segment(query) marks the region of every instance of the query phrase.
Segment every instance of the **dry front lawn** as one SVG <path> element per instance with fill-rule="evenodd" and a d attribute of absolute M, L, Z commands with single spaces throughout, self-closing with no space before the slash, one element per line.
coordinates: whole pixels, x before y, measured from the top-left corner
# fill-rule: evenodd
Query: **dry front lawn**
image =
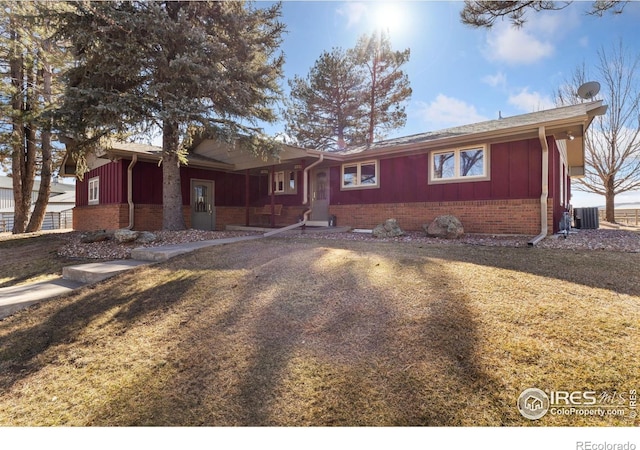
<path fill-rule="evenodd" d="M 566 426 L 639 425 L 638 419 L 615 416 L 596 417 L 548 415 L 535 422 L 521 417 L 515 403 L 524 388 L 608 393 L 615 402 L 640 388 L 640 254 L 596 251 L 578 252 L 543 249 L 288 239 L 266 239 L 202 250 L 161 264 L 142 268 L 19 313 L 0 322 L 0 425 L 140 426 L 144 425 L 433 426 Z"/>
<path fill-rule="evenodd" d="M 0 235 L 0 288 L 45 280 L 59 277 L 63 266 L 84 262 L 84 260 L 67 258 L 58 256 L 57 251 L 67 242 L 66 233 L 34 233 L 26 235 L 14 235 L 4 234 Z"/>

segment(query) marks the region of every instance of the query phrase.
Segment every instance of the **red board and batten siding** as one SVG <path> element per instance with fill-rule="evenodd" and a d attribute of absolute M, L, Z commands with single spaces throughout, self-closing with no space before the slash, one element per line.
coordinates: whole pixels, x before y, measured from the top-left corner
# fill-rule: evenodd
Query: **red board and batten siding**
<path fill-rule="evenodd" d="M 435 215 L 452 214 L 466 218 L 469 232 L 481 232 L 538 234 L 540 225 L 540 210 L 542 151 L 538 138 L 527 140 L 493 144 L 490 149 L 490 180 L 473 182 L 433 184 L 428 184 L 429 154 L 383 159 L 379 160 L 380 174 L 380 188 L 341 190 L 341 165 L 331 166 L 331 213 L 337 216 L 338 223 L 367 229 L 386 218 L 395 217 L 409 230 L 421 228 L 422 221 L 429 222 Z M 561 213 L 559 195 L 559 175 L 558 171 L 559 155 L 554 139 L 549 137 L 549 219 L 557 223 L 556 217 Z M 549 232 L 554 231 L 558 225 L 550 223 Z"/>
<path fill-rule="evenodd" d="M 485 181 L 435 184 L 428 184 L 429 154 L 425 154 L 381 159 L 379 163 L 379 188 L 341 190 L 341 166 L 337 164 L 331 167 L 330 213 L 337 216 L 339 224 L 363 228 L 371 227 L 387 218 L 396 216 L 407 230 L 419 229 L 423 220 L 429 220 L 433 215 L 454 214 L 466 219 L 469 232 L 483 232 L 537 234 L 540 222 L 541 166 L 542 147 L 537 139 L 531 139 L 490 145 L 490 179 Z M 88 207 L 88 180 L 100 175 L 100 206 L 117 205 L 119 210 L 105 214 L 109 216 L 120 216 L 118 226 L 125 226 L 127 221 L 122 205 L 127 203 L 127 160 L 119 160 L 90 171 L 76 186 L 77 207 L 90 216 L 95 209 Z M 215 206 L 229 211 L 229 221 L 242 217 L 246 200 L 246 179 L 244 173 L 231 173 L 184 167 L 181 172 L 183 203 L 188 210 L 191 179 L 213 180 L 215 184 Z M 137 209 L 149 207 L 159 214 L 160 209 L 150 207 L 162 204 L 162 168 L 153 163 L 138 162 L 134 168 L 133 200 Z M 549 231 L 556 231 L 562 212 L 560 193 L 559 153 L 554 139 L 549 137 Z M 250 176 L 249 189 L 250 206 L 260 206 L 272 202 L 268 190 L 268 175 Z M 275 202 L 289 207 L 292 212 L 285 220 L 292 221 L 302 210 L 302 172 L 298 171 L 298 193 L 291 195 L 277 195 Z M 95 227 L 90 220 L 82 227 Z"/>
<path fill-rule="evenodd" d="M 76 183 L 76 204 L 74 228 L 78 230 L 105 229 L 114 229 L 128 226 L 127 185 L 127 171 L 130 160 L 118 160 L 92 170 L 86 174 L 83 180 Z M 190 200 L 191 180 L 214 180 L 214 205 L 216 209 L 217 227 L 222 228 L 228 224 L 244 223 L 246 211 L 246 182 L 245 173 L 232 173 L 187 167 L 182 167 L 181 172 L 181 182 L 185 219 L 190 225 Z M 162 220 L 162 169 L 158 164 L 139 161 L 134 167 L 132 193 L 135 210 L 135 229 L 143 229 L 152 230 L 161 228 Z M 298 189 L 296 194 L 276 195 L 274 202 L 285 205 L 285 210 L 280 218 L 286 224 L 294 223 L 305 208 L 301 206 L 302 198 L 302 171 L 298 171 Z M 249 184 L 249 206 L 261 206 L 272 203 L 268 186 L 269 174 L 250 175 Z M 100 177 L 99 205 L 88 205 L 88 180 L 96 176 Z"/>
<path fill-rule="evenodd" d="M 472 201 L 476 200 L 539 199 L 541 192 L 541 148 L 538 139 L 531 140 L 494 144 L 490 147 L 490 180 L 473 182 L 432 184 L 428 184 L 428 171 L 429 155 L 425 154 L 383 159 L 379 161 L 380 171 L 380 187 L 376 189 L 341 189 L 341 166 L 331 167 L 331 203 L 336 205 L 353 204 L 391 203 Z"/>
<path fill-rule="evenodd" d="M 77 180 L 76 185 L 76 206 L 84 206 L 88 205 L 88 184 L 89 180 L 95 177 L 100 177 L 99 204 L 115 204 L 122 203 L 127 201 L 126 194 L 127 177 L 126 166 L 123 167 L 122 161 L 115 161 L 92 170 L 84 175 L 83 180 Z"/>
<path fill-rule="evenodd" d="M 124 160 L 118 160 L 92 170 L 85 175 L 83 180 L 76 183 L 76 206 L 88 206 L 88 180 L 97 176 L 100 177 L 99 205 L 127 203 L 127 169 L 130 161 Z M 190 183 L 192 179 L 213 180 L 215 184 L 215 206 L 243 206 L 245 202 L 245 174 L 238 174 L 184 167 L 180 170 L 184 205 L 190 205 Z M 162 205 L 162 168 L 153 163 L 139 162 L 134 167 L 132 193 L 134 204 Z M 250 177 L 250 199 L 254 202 L 261 200 L 258 177 Z"/>

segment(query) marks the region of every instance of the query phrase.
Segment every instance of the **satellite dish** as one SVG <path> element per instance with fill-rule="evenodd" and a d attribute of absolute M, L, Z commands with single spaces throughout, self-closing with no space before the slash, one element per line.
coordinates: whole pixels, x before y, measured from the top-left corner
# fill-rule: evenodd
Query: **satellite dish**
<path fill-rule="evenodd" d="M 596 81 L 590 81 L 592 82 L 587 82 L 583 84 L 578 88 L 577 93 L 578 97 L 583 99 L 588 100 L 592 98 L 599 93 L 600 89 L 600 83 Z"/>

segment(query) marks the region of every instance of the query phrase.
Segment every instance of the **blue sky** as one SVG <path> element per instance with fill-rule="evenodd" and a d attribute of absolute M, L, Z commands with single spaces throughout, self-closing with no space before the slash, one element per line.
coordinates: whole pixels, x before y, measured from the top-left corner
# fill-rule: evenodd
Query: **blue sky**
<path fill-rule="evenodd" d="M 388 137 L 402 136 L 491 119 L 525 113 L 554 107 L 554 91 L 569 78 L 576 66 L 585 63 L 587 68 L 596 66 L 598 49 L 609 48 L 621 39 L 628 49 L 640 55 L 640 3 L 631 2 L 621 15 L 608 14 L 600 18 L 585 15 L 590 2 L 576 2 L 562 11 L 530 13 L 526 24 L 520 29 L 513 29 L 507 21 L 496 23 L 492 29 L 476 29 L 463 25 L 458 17 L 463 2 L 429 1 L 388 1 L 283 1 L 282 20 L 287 26 L 282 49 L 286 58 L 284 77 L 305 76 L 323 51 L 336 47 L 349 48 L 354 46 L 358 37 L 383 27 L 389 31 L 393 49 L 411 49 L 411 59 L 403 68 L 410 78 L 413 94 L 406 108 L 408 119 L 405 127 Z M 603 197 L 574 192 L 573 206 L 595 206 L 604 204 Z M 618 196 L 617 202 L 640 201 L 640 193 Z M 277 124 L 266 129 L 269 134 L 283 132 L 284 124 Z"/>

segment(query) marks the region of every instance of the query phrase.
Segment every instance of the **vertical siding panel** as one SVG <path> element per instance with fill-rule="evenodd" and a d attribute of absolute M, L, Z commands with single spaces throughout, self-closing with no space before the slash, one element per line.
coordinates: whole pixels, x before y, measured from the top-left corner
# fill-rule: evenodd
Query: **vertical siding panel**
<path fill-rule="evenodd" d="M 476 182 L 467 182 L 458 184 L 458 200 L 471 200 L 475 199 L 475 186 Z"/>
<path fill-rule="evenodd" d="M 460 200 L 459 189 L 460 183 L 452 183 L 450 184 L 443 184 L 443 201 L 456 201 Z"/>
<path fill-rule="evenodd" d="M 541 177 L 542 171 L 542 151 L 539 140 L 531 140 L 529 143 L 529 166 L 530 170 L 529 181 L 529 198 L 538 197 L 541 195 L 542 185 Z"/>
<path fill-rule="evenodd" d="M 134 204 L 162 204 L 162 168 L 155 163 L 143 162 L 138 161 L 133 169 L 133 182 L 132 191 Z M 122 185 L 126 186 L 126 180 Z M 126 193 L 126 188 L 124 192 Z"/>
<path fill-rule="evenodd" d="M 491 199 L 491 181 L 486 181 L 484 182 L 478 182 L 470 183 L 473 187 L 474 191 L 473 198 L 475 200 L 486 200 Z"/>
<path fill-rule="evenodd" d="M 528 194 L 528 182 L 530 174 L 529 167 L 528 147 L 528 142 L 524 141 L 510 144 L 509 153 L 509 198 L 525 198 Z"/>
<path fill-rule="evenodd" d="M 88 178 L 86 173 L 82 180 L 76 180 L 76 206 L 86 206 L 88 203 Z"/>
<path fill-rule="evenodd" d="M 503 143 L 501 144 L 497 144 L 492 147 L 491 158 L 491 198 L 500 199 L 504 199 L 509 197 L 509 145 Z"/>

